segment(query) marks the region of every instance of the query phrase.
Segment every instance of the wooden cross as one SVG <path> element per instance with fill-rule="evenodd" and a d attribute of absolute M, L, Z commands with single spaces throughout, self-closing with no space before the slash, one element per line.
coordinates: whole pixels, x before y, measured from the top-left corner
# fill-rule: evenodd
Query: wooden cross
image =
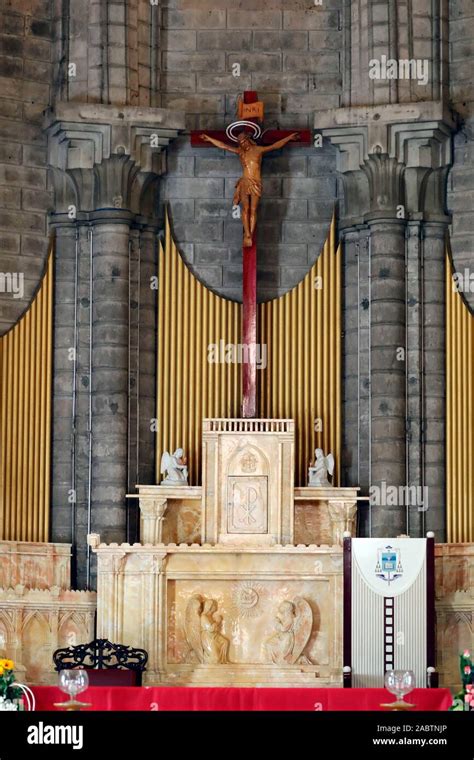
<path fill-rule="evenodd" d="M 256 233 L 254 229 L 250 244 L 243 244 L 243 298 L 242 321 L 242 342 L 248 349 L 247 354 L 248 360 L 244 362 L 242 369 L 242 388 L 243 394 L 241 412 L 243 418 L 256 417 L 257 413 L 257 259 Z M 237 122 L 234 126 L 241 132 L 253 131 L 253 124 L 256 132 L 261 132 L 259 124 L 263 119 L 263 104 L 258 99 L 257 93 L 253 91 L 245 91 L 239 105 L 239 116 L 242 123 Z M 290 137 L 296 133 L 292 130 L 267 130 L 262 133 L 258 144 L 262 146 L 271 146 L 275 144 L 275 149 L 280 148 L 279 142 L 285 143 L 291 138 L 291 145 L 311 145 L 311 130 L 297 130 L 297 137 Z M 191 144 L 195 147 L 207 147 L 220 143 L 217 147 L 227 148 L 236 152 L 236 140 L 229 136 L 229 127 L 227 131 L 191 131 Z"/>

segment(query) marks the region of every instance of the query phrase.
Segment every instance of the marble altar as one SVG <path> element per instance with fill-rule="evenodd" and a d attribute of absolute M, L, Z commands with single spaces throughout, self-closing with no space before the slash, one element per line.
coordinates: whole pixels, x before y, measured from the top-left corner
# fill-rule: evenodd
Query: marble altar
<path fill-rule="evenodd" d="M 334 686 L 342 684 L 342 535 L 347 530 L 355 536 L 357 488 L 294 488 L 294 420 L 217 419 L 203 421 L 203 487 L 175 486 L 137 486 L 141 518 L 141 544 L 101 544 L 99 535 L 90 538 L 98 563 L 97 636 L 145 648 L 150 655 L 145 684 L 272 686 Z"/>

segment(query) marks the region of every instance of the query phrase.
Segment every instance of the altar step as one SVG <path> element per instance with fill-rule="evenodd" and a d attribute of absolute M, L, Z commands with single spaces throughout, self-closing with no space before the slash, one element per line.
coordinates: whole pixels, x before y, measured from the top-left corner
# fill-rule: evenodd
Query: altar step
<path fill-rule="evenodd" d="M 149 671 L 144 674 L 144 685 L 151 686 L 196 686 L 217 687 L 221 686 L 258 687 L 275 687 L 294 688 L 311 687 L 315 688 L 342 687 L 342 676 L 319 676 L 319 667 L 310 665 L 292 666 L 287 666 L 268 664 L 242 665 L 234 664 L 230 665 L 192 665 L 168 666 L 166 673 L 160 673 Z"/>

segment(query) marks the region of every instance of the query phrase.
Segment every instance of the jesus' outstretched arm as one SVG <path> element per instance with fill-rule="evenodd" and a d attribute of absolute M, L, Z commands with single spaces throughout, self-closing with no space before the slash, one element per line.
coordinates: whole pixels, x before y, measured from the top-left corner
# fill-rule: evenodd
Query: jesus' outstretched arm
<path fill-rule="evenodd" d="M 214 145 L 218 148 L 220 148 L 233 153 L 238 154 L 240 150 L 231 146 L 221 141 L 206 134 L 202 134 L 201 139 L 206 142 L 208 142 Z"/>
<path fill-rule="evenodd" d="M 261 153 L 265 153 L 279 149 L 283 147 L 291 141 L 297 140 L 299 137 L 299 132 L 294 132 L 288 136 L 281 139 L 277 141 L 271 145 L 265 146 L 260 148 Z"/>

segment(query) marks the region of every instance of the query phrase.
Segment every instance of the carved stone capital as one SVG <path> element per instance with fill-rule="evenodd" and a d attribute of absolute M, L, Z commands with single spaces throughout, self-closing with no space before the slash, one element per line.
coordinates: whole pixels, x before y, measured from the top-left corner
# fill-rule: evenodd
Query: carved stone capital
<path fill-rule="evenodd" d="M 333 545 L 343 545 L 344 532 L 348 531 L 355 537 L 356 526 L 357 502 L 351 501 L 342 501 L 329 499 L 328 502 L 329 513 L 331 522 Z"/>
<path fill-rule="evenodd" d="M 385 153 L 377 152 L 365 159 L 361 169 L 367 179 L 368 185 L 368 214 L 371 218 L 391 216 L 396 216 L 397 207 L 404 203 L 403 165 L 394 158 Z"/>
<path fill-rule="evenodd" d="M 140 497 L 139 501 L 139 505 L 141 516 L 141 527 L 140 531 L 142 543 L 155 545 L 162 542 L 162 523 L 169 499 L 165 496 L 161 497 L 150 498 Z"/>
<path fill-rule="evenodd" d="M 66 211 L 70 205 L 75 205 L 78 212 L 104 208 L 128 209 L 135 214 L 148 214 L 153 206 L 156 179 L 166 170 L 164 149 L 184 128 L 184 114 L 158 108 L 142 108 L 66 103 L 59 103 L 47 112 L 44 125 L 48 138 L 48 161 L 52 168 L 52 177 L 56 193 L 56 211 Z"/>
<path fill-rule="evenodd" d="M 97 551 L 98 559 L 100 566 L 100 572 L 112 574 L 116 575 L 122 571 L 126 560 L 127 554 L 124 550 L 102 553 L 96 550 Z"/>
<path fill-rule="evenodd" d="M 167 554 L 165 553 L 153 554 L 152 565 L 152 572 L 155 574 L 162 574 L 166 568 Z"/>
<path fill-rule="evenodd" d="M 398 206 L 404 206 L 405 218 L 418 213 L 428 220 L 448 222 L 449 218 L 445 209 L 446 181 L 447 173 L 452 162 L 450 137 L 455 125 L 450 113 L 439 102 L 424 102 L 415 104 L 344 108 L 318 113 L 315 128 L 339 148 L 338 169 L 343 179 L 345 208 L 343 222 L 344 227 L 382 216 L 396 216 Z"/>

